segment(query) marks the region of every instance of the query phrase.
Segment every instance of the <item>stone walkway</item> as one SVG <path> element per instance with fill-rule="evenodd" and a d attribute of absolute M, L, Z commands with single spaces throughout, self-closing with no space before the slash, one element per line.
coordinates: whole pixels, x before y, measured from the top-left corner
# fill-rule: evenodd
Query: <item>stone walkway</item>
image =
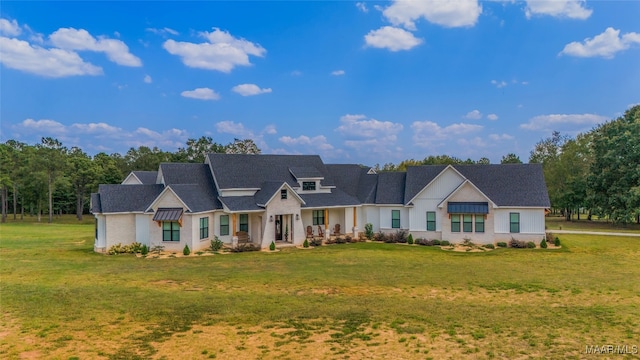
<path fill-rule="evenodd" d="M 617 236 L 619 236 L 640 237 L 640 233 L 632 233 L 610 232 L 600 232 L 592 231 L 570 230 L 548 230 L 545 232 L 548 232 L 560 234 L 577 234 L 594 235 Z"/>

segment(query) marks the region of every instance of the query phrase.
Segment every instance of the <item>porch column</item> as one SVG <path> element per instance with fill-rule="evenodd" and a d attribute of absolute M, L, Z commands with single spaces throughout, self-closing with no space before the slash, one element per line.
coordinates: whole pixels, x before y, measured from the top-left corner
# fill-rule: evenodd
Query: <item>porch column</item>
<path fill-rule="evenodd" d="M 232 238 L 232 246 L 235 247 L 238 245 L 238 240 L 236 228 L 237 222 L 237 215 L 236 213 L 232 213 L 232 232 L 231 230 Z"/>
<path fill-rule="evenodd" d="M 328 232 L 329 226 L 329 222 L 328 209 L 326 208 L 324 209 L 325 227 L 325 239 L 327 239 L 327 241 L 330 237 L 329 230 Z"/>
<path fill-rule="evenodd" d="M 353 208 L 353 236 L 354 238 L 358 237 L 357 217 L 356 209 L 355 205 Z"/>

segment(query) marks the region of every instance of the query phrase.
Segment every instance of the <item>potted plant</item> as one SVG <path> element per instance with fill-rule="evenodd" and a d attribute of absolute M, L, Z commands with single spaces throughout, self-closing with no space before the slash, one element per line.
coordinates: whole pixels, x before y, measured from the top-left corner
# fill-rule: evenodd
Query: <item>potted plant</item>
<path fill-rule="evenodd" d="M 289 230 L 288 229 L 288 224 L 286 224 L 285 229 L 284 238 L 285 236 L 285 242 L 288 241 Z"/>

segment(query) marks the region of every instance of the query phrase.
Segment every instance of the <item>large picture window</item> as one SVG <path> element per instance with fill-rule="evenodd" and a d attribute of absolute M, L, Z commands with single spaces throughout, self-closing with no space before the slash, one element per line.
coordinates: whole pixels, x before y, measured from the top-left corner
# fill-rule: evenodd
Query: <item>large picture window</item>
<path fill-rule="evenodd" d="M 324 210 L 313 210 L 313 225 L 324 225 L 325 221 L 324 220 Z"/>
<path fill-rule="evenodd" d="M 475 215 L 475 232 L 480 233 L 484 233 L 485 229 L 485 226 L 484 215 L 480 214 L 476 214 L 478 215 Z"/>
<path fill-rule="evenodd" d="M 518 213 L 510 213 L 510 232 L 513 233 L 519 233 L 520 231 L 520 214 Z"/>
<path fill-rule="evenodd" d="M 454 232 L 460 232 L 460 215 L 458 214 L 451 214 L 451 231 Z"/>
<path fill-rule="evenodd" d="M 239 217 L 239 231 L 241 231 L 248 232 L 249 228 L 249 225 L 248 214 L 240 214 Z"/>
<path fill-rule="evenodd" d="M 315 191 L 316 189 L 316 182 L 303 182 L 302 185 L 303 190 L 306 191 Z"/>
<path fill-rule="evenodd" d="M 435 231 L 436 229 L 436 216 L 435 212 L 427 212 L 426 215 L 426 230 L 429 231 Z"/>
<path fill-rule="evenodd" d="M 209 237 L 209 219 L 208 217 L 204 217 L 199 219 L 200 239 L 205 239 Z"/>
<path fill-rule="evenodd" d="M 473 230 L 473 215 L 471 214 L 464 214 L 463 217 L 463 231 L 466 232 L 472 232 Z"/>
<path fill-rule="evenodd" d="M 400 210 L 392 210 L 392 224 L 392 228 L 397 229 L 401 228 L 400 227 Z"/>
<path fill-rule="evenodd" d="M 179 242 L 180 240 L 180 227 L 178 222 L 170 221 L 172 222 L 163 222 L 163 241 L 175 241 Z"/>
<path fill-rule="evenodd" d="M 221 215 L 220 218 L 220 235 L 223 236 L 229 235 L 229 216 L 227 215 Z"/>

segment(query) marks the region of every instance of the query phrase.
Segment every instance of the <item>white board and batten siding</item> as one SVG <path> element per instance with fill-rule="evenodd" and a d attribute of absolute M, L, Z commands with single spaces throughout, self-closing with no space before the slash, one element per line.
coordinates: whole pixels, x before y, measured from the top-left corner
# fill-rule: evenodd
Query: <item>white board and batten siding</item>
<path fill-rule="evenodd" d="M 520 213 L 520 234 L 533 234 L 542 236 L 545 232 L 545 215 L 544 208 L 498 208 L 494 210 L 495 231 L 496 234 L 506 234 L 510 233 L 510 213 Z"/>
<path fill-rule="evenodd" d="M 413 201 L 413 206 L 410 211 L 410 231 L 426 231 L 426 213 L 429 211 L 436 211 L 436 231 L 442 231 L 442 226 L 443 210 L 446 215 L 446 209 L 439 209 L 438 204 L 449 195 L 464 182 L 464 178 L 458 174 L 455 170 L 449 168 L 442 173 L 430 184 L 417 195 Z"/>
<path fill-rule="evenodd" d="M 361 211 L 363 215 L 363 223 L 361 227 L 364 231 L 364 226 L 368 223 L 372 223 L 373 231 L 376 232 L 380 230 L 380 214 L 379 209 L 375 206 L 363 206 Z"/>
<path fill-rule="evenodd" d="M 150 246 L 149 229 L 152 222 L 152 215 L 140 214 L 135 214 L 135 222 L 136 242 L 149 246 Z"/>
<path fill-rule="evenodd" d="M 409 208 L 402 206 L 379 206 L 380 226 L 381 231 L 389 232 L 401 229 L 409 229 Z M 400 210 L 400 228 L 392 228 L 392 210 Z"/>

